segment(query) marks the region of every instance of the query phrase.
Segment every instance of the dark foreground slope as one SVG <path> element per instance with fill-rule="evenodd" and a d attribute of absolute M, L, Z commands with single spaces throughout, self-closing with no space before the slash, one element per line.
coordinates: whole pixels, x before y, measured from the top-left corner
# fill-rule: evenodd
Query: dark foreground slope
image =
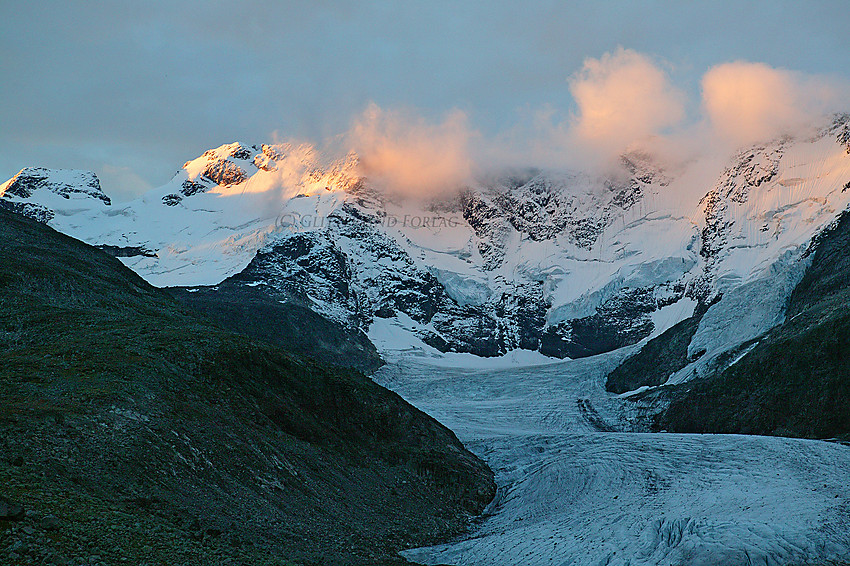
<path fill-rule="evenodd" d="M 25 519 L 0 522 L 0 563 L 208 564 L 387 563 L 397 549 L 449 536 L 465 528 L 470 514 L 479 513 L 494 494 L 493 474 L 461 445 L 450 431 L 360 374 L 305 362 L 271 346 L 234 335 L 192 315 L 165 293 L 150 286 L 112 257 L 23 217 L 0 212 L 0 518 L 26 507 Z"/>
<path fill-rule="evenodd" d="M 289 297 L 278 298 L 256 287 L 241 285 L 234 282 L 237 276 L 230 278 L 215 286 L 190 288 L 176 287 L 167 289 L 171 294 L 193 310 L 200 312 L 225 328 L 271 343 L 304 357 L 308 357 L 321 363 L 353 368 L 369 374 L 384 364 L 375 347 L 360 329 L 347 329 L 342 325 L 326 318 Z"/>
<path fill-rule="evenodd" d="M 850 215 L 845 214 L 833 229 L 823 234 L 817 244 L 811 266 L 791 297 L 785 322 L 773 330 L 745 356 L 718 376 L 672 390 L 673 402 L 656 419 L 656 428 L 684 432 L 718 432 L 798 436 L 814 438 L 850 437 Z"/>

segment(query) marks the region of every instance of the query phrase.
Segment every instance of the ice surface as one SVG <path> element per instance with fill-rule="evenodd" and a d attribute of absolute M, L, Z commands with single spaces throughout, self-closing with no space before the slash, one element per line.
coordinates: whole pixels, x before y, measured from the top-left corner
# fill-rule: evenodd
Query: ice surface
<path fill-rule="evenodd" d="M 479 565 L 524 565 L 787 564 L 847 560 L 850 555 L 850 504 L 845 487 L 850 481 L 850 447 L 830 442 L 753 436 L 660 434 L 612 432 L 620 425 L 618 407 L 627 401 L 603 391 L 604 376 L 624 354 L 619 352 L 578 360 L 495 368 L 447 367 L 442 361 L 392 353 L 393 362 L 378 372 L 374 378 L 453 429 L 462 441 L 494 469 L 499 491 L 486 519 L 469 535 L 448 544 L 404 552 L 408 559 L 425 564 Z"/>

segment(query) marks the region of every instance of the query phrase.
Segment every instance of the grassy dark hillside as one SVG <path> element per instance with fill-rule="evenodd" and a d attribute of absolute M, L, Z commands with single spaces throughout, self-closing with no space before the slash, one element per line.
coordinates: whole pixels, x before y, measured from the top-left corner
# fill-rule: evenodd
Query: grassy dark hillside
<path fill-rule="evenodd" d="M 774 329 L 743 358 L 717 376 L 686 385 L 671 393 L 674 400 L 656 419 L 656 428 L 684 432 L 720 432 L 795 436 L 815 438 L 850 438 L 850 215 L 845 214 L 833 229 L 822 235 L 817 244 L 811 266 L 791 297 L 785 323 Z"/>
<path fill-rule="evenodd" d="M 151 287 L 113 257 L 23 217 L 0 210 L 0 564 L 389 564 L 397 550 L 458 534 L 495 494 L 492 472 L 461 445 L 449 430 L 359 373 L 302 360 L 274 346 L 226 331 L 189 311 L 166 292 Z M 25 518 L 4 522 L 19 506 L 26 508 Z"/>
<path fill-rule="evenodd" d="M 323 317 L 309 308 L 291 300 L 281 301 L 263 292 L 261 288 L 236 284 L 231 278 L 213 287 L 182 288 L 178 287 L 168 289 L 179 301 L 208 317 L 224 328 L 278 345 L 290 352 L 317 360 L 322 363 L 354 368 L 369 373 L 384 364 L 376 349 L 363 332 L 346 329 L 340 324 Z"/>
<path fill-rule="evenodd" d="M 606 391 L 619 394 L 635 390 L 643 386 L 656 386 L 665 383 L 670 375 L 686 366 L 689 360 L 687 353 L 689 344 L 698 327 L 701 317 L 701 313 L 680 322 L 646 343 L 636 354 L 629 357 L 608 375 L 606 381 Z"/>

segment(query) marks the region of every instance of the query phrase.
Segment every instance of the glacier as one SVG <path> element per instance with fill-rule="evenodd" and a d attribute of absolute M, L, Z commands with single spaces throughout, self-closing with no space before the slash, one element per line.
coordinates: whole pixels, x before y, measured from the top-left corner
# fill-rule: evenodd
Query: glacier
<path fill-rule="evenodd" d="M 838 443 L 771 437 L 620 432 L 630 426 L 619 409 L 623 399 L 604 392 L 605 375 L 623 355 L 619 352 L 578 360 L 547 362 L 524 355 L 501 357 L 485 369 L 445 358 L 464 354 L 430 356 L 399 350 L 391 363 L 376 372 L 375 379 L 455 431 L 462 442 L 495 470 L 499 492 L 482 520 L 468 537 L 438 546 L 406 551 L 404 557 L 421 564 L 484 565 L 582 565 L 775 564 L 840 562 L 850 556 L 850 503 L 845 496 L 850 476 L 850 448 Z"/>

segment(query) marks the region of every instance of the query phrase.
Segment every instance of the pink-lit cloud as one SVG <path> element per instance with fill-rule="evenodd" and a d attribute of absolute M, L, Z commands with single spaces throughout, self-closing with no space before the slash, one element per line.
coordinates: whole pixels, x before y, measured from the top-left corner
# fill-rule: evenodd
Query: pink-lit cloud
<path fill-rule="evenodd" d="M 575 104 L 575 111 L 567 117 L 552 104 L 533 111 L 526 111 L 520 124 L 499 136 L 477 153 L 487 155 L 487 163 L 502 163 L 512 166 L 533 166 L 588 169 L 608 168 L 629 147 L 677 127 L 685 117 L 685 95 L 672 82 L 660 63 L 645 55 L 630 49 L 619 48 L 598 58 L 586 58 L 581 69 L 568 78 L 568 87 Z"/>
<path fill-rule="evenodd" d="M 612 53 L 607 53 L 597 59 L 589 58 L 584 61 L 583 68 L 569 79 L 570 91 L 578 107 L 571 132 L 577 144 L 607 154 L 621 152 L 634 142 L 659 133 L 680 123 L 685 115 L 684 94 L 670 82 L 667 73 L 649 57 L 629 49 L 619 48 Z"/>
<path fill-rule="evenodd" d="M 453 189 L 469 180 L 472 172 L 472 160 L 470 154 L 470 144 L 475 134 L 470 129 L 466 115 L 460 111 L 452 111 L 441 121 L 433 124 L 411 110 L 385 110 L 372 103 L 355 121 L 347 136 L 348 145 L 359 155 L 359 171 L 373 185 L 392 192 L 420 195 L 433 195 Z"/>
<path fill-rule="evenodd" d="M 701 105 L 687 99 L 684 91 L 673 84 L 662 63 L 630 49 L 619 48 L 598 58 L 586 58 L 581 69 L 568 78 L 567 84 L 576 108 L 569 116 L 553 105 L 527 110 L 519 124 L 507 131 L 486 138 L 471 127 L 466 113 L 454 110 L 439 121 L 429 121 L 413 110 L 385 109 L 373 104 L 357 117 L 345 137 L 348 147 L 360 155 L 359 173 L 367 178 L 370 185 L 392 192 L 410 195 L 433 196 L 466 184 L 474 177 L 507 168 L 533 167 L 581 169 L 611 174 L 621 155 L 632 148 L 646 151 L 670 167 L 705 156 L 723 160 L 740 147 L 770 139 L 781 134 L 807 133 L 824 124 L 824 114 L 850 107 L 846 86 L 836 80 L 773 68 L 763 63 L 734 62 L 711 67 L 702 78 Z"/>
<path fill-rule="evenodd" d="M 843 86 L 835 80 L 823 77 L 808 76 L 801 73 L 771 67 L 763 63 L 738 61 L 719 65 L 712 68 L 703 76 L 702 83 L 703 109 L 706 117 L 718 137 L 734 144 L 741 145 L 763 141 L 778 135 L 795 133 L 802 128 L 810 127 L 827 113 L 841 109 Z"/>

